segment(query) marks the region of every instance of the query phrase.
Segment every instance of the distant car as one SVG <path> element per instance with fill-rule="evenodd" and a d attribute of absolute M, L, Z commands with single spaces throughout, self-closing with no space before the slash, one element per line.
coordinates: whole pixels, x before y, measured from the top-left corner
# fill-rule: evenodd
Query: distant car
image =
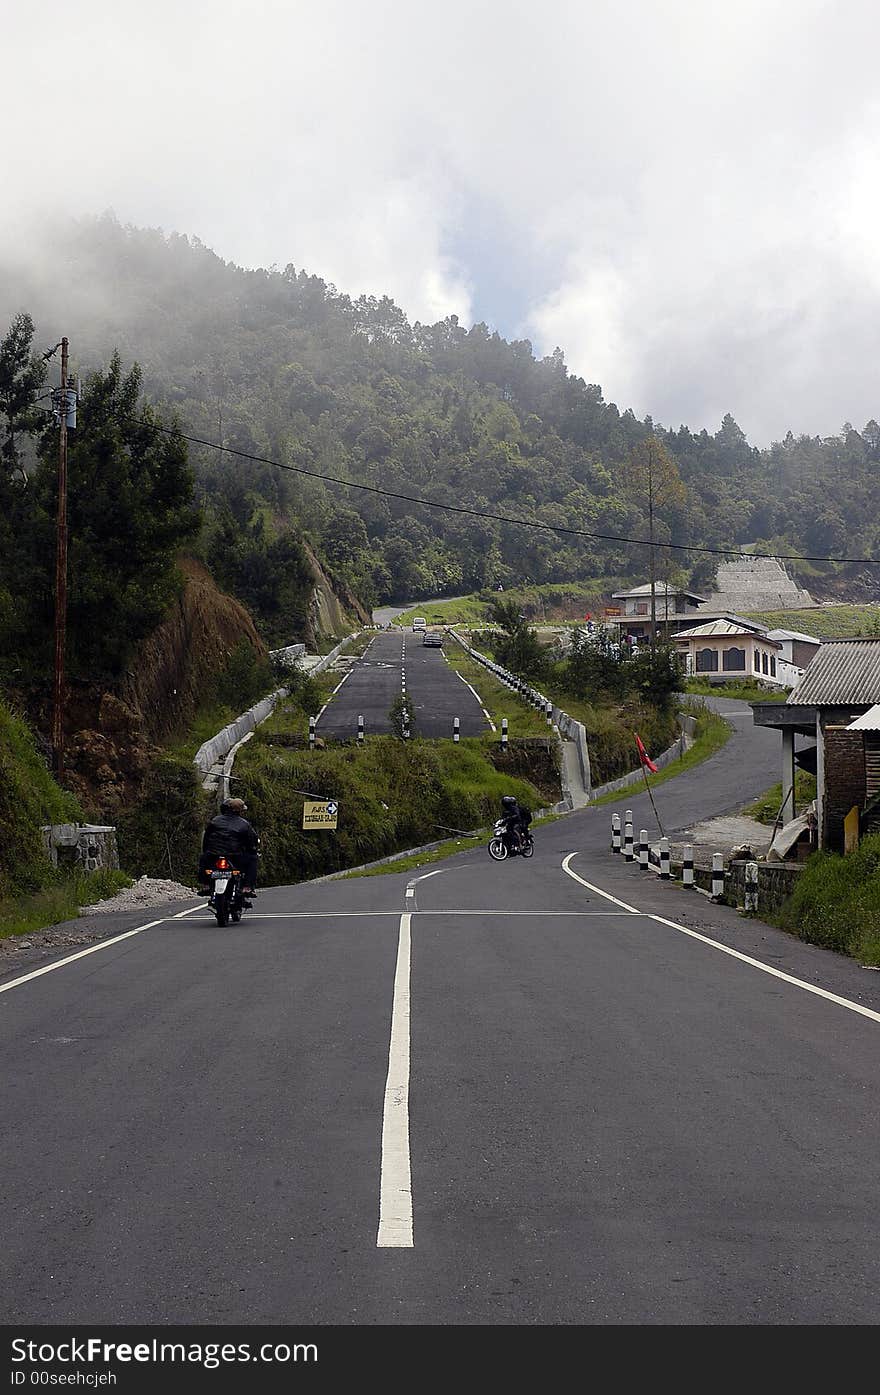
<path fill-rule="evenodd" d="M 438 632 L 430 631 L 426 631 L 422 641 L 423 647 L 442 647 L 442 635 Z"/>
<path fill-rule="evenodd" d="M 427 628 L 427 621 L 425 617 L 417 616 L 413 618 L 412 625 L 412 632 L 425 631 Z"/>

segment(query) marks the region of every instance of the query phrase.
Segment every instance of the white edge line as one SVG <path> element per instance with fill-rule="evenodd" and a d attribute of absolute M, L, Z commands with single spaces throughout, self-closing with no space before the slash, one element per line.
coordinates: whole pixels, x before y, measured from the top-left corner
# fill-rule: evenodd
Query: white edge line
<path fill-rule="evenodd" d="M 702 942 L 761 971 L 873 1020 L 880 1023 L 880 1013 L 781 971 L 754 958 L 677 923 L 655 914 L 650 914 L 650 918 L 677 931 Z"/>
<path fill-rule="evenodd" d="M 384 1100 L 380 1178 L 380 1198 L 377 1248 L 413 1248 L 413 1220 L 408 1107 L 410 1064 L 410 1008 L 411 914 L 405 911 L 400 917 L 399 945 L 394 985 L 389 1061 Z"/>
<path fill-rule="evenodd" d="M 414 879 L 408 884 L 413 886 L 417 883 L 421 881 L 442 873 L 449 869 L 439 868 L 422 875 Z"/>
<path fill-rule="evenodd" d="M 609 893 L 590 883 L 571 870 L 569 864 L 571 860 L 578 853 L 571 853 L 563 860 L 562 869 L 572 878 L 592 891 L 620 907 L 631 914 L 638 915 L 644 914 L 620 900 Z"/>
<path fill-rule="evenodd" d="M 657 914 L 636 911 L 607 893 L 585 881 L 569 868 L 570 858 L 578 854 L 572 853 L 565 858 L 562 865 L 567 874 L 587 887 L 628 910 L 674 929 L 747 964 L 765 973 L 879 1023 L 880 1013 L 781 971 L 754 958 Z"/>
<path fill-rule="evenodd" d="M 325 703 L 320 710 L 315 720 L 315 725 L 316 729 L 320 720 L 330 703 L 330 702 L 350 676 L 353 671 L 353 666 L 345 674 L 337 686 L 330 695 Z"/>
<path fill-rule="evenodd" d="M 104 940 L 83 950 L 0 985 L 0 993 L 4 992 L 113 945 L 155 926 L 165 923 L 170 919 L 178 919 L 201 907 L 197 905 L 172 917 L 155 920 L 113 937 Z"/>

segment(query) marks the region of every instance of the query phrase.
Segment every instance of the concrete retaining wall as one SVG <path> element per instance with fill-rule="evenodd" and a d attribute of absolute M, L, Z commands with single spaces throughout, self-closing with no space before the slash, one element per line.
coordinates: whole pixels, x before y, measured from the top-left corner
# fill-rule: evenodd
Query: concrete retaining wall
<path fill-rule="evenodd" d="M 678 719 L 681 730 L 679 737 L 673 744 L 653 760 L 658 769 L 663 769 L 684 754 L 692 743 L 696 728 L 696 719 L 687 714 L 679 713 Z M 638 769 L 592 790 L 591 798 L 596 799 L 605 794 L 628 788 L 637 784 L 642 784 L 644 779 L 641 766 Z"/>
<path fill-rule="evenodd" d="M 51 826 L 44 826 L 41 830 L 45 852 L 53 866 L 83 871 L 94 871 L 100 869 L 119 869 L 119 864 L 115 826 L 63 824 Z"/>
<path fill-rule="evenodd" d="M 585 727 L 548 699 L 538 690 L 473 647 L 452 629 L 453 636 L 466 652 L 495 676 L 506 686 L 528 703 L 540 709 L 546 709 L 548 705 L 552 707 L 552 720 L 562 738 L 570 739 L 576 748 L 580 773 L 583 784 L 583 793 L 589 799 L 591 787 L 591 771 L 588 745 Z M 569 798 L 577 792 L 565 791 Z"/>
<path fill-rule="evenodd" d="M 804 868 L 801 864 L 751 862 L 736 859 L 730 863 L 725 875 L 725 898 L 739 906 L 747 906 L 747 867 L 757 868 L 756 905 L 747 907 L 760 915 L 778 911 L 782 904 L 793 891 Z M 754 881 L 748 889 L 754 891 L 755 887 Z"/>
<path fill-rule="evenodd" d="M 775 862 L 760 862 L 744 859 L 730 860 L 724 869 L 724 890 L 722 899 L 725 903 L 765 917 L 778 911 L 787 897 L 791 895 L 804 868 L 803 864 Z M 713 876 L 711 865 L 694 865 L 694 881 L 696 888 L 711 894 Z M 670 862 L 671 877 L 680 881 L 682 873 L 682 861 L 677 857 L 671 857 Z M 650 848 L 649 859 L 653 866 L 659 866 L 658 844 Z M 701 849 L 695 848 L 695 856 Z M 609 820 L 609 842 L 611 837 Z"/>
<path fill-rule="evenodd" d="M 339 655 L 344 647 L 352 640 L 358 637 L 363 631 L 359 630 L 350 635 L 345 637 L 337 646 L 310 668 L 310 673 L 316 673 L 321 671 L 332 664 Z"/>
<path fill-rule="evenodd" d="M 206 787 L 209 787 L 208 778 L 215 767 L 220 765 L 230 753 L 237 746 L 263 721 L 270 715 L 278 701 L 287 696 L 289 690 L 283 686 L 270 694 L 238 717 L 200 747 L 194 759 L 194 763 Z M 333 662 L 347 643 L 362 633 L 358 631 L 344 639 L 327 655 L 311 668 L 312 673 L 319 672 Z M 293 645 L 281 650 L 272 651 L 272 656 L 287 655 L 294 650 L 300 651 L 294 657 L 301 657 L 305 650 L 305 645 Z M 228 780 L 229 771 L 224 768 L 223 775 Z"/>
<path fill-rule="evenodd" d="M 305 643 L 297 643 L 271 652 L 271 657 L 286 663 L 293 663 L 305 654 Z"/>

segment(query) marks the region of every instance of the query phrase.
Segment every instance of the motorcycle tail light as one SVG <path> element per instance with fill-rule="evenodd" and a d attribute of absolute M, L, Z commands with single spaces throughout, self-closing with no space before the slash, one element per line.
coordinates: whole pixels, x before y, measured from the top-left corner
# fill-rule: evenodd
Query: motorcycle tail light
<path fill-rule="evenodd" d="M 216 865 L 218 869 L 225 869 L 228 867 L 228 863 L 225 858 L 221 857 L 217 861 Z"/>

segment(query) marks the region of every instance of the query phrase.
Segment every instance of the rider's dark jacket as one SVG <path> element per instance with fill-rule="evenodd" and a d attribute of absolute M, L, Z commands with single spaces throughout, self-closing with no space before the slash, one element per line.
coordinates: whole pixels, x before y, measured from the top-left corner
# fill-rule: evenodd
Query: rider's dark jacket
<path fill-rule="evenodd" d="M 258 836 L 252 825 L 244 818 L 236 814 L 217 813 L 210 821 L 205 830 L 202 847 L 203 853 L 222 854 L 231 857 L 256 854 L 259 843 Z"/>
<path fill-rule="evenodd" d="M 509 834 L 514 831 L 522 835 L 526 832 L 531 821 L 531 813 L 518 804 L 516 811 L 502 812 L 501 819 L 505 826 L 505 832 Z"/>

